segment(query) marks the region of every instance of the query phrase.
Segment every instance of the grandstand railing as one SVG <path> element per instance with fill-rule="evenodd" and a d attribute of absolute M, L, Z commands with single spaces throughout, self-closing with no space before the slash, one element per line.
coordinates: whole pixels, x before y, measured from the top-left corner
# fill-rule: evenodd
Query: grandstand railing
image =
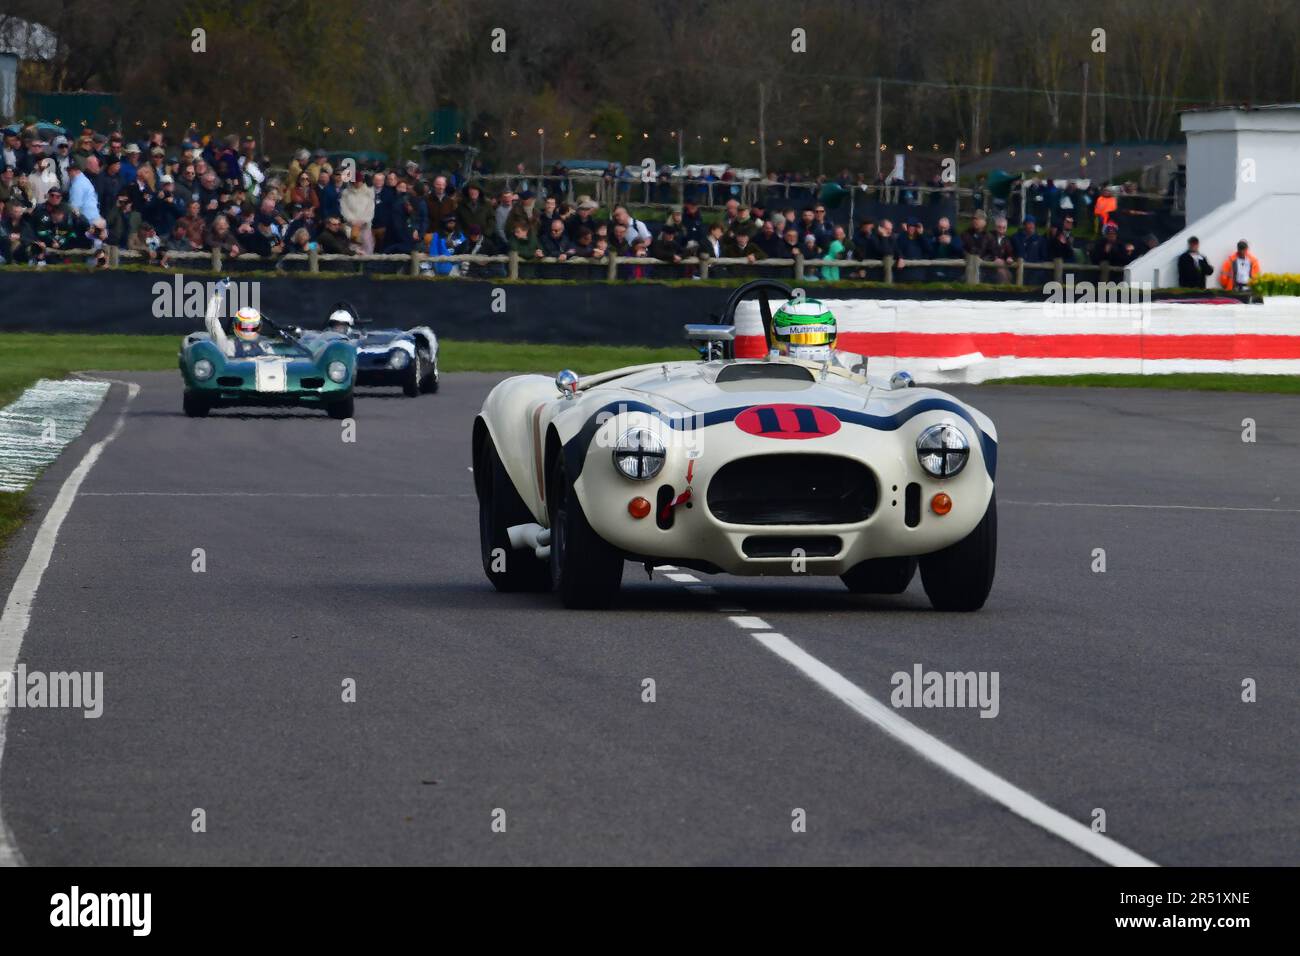
<path fill-rule="evenodd" d="M 676 262 L 647 257 L 607 256 L 599 258 L 570 257 L 562 260 L 553 257 L 521 258 L 515 251 L 497 255 L 430 255 L 418 251 L 407 254 L 324 254 L 314 251 L 266 257 L 245 253 L 231 258 L 216 250 L 166 253 L 168 263 L 196 263 L 203 272 L 232 273 L 270 269 L 286 273 L 355 272 L 378 271 L 420 277 L 488 279 L 590 279 L 633 282 L 636 267 L 654 269 L 653 273 L 639 278 L 662 280 L 666 278 L 777 277 L 796 281 L 826 281 L 825 270 L 838 270 L 839 281 L 863 280 L 903 285 L 921 269 L 927 270 L 924 281 L 971 285 L 1000 284 L 1039 286 L 1051 281 L 1061 282 L 1067 274 L 1095 273 L 1102 282 L 1125 280 L 1127 269 L 1107 264 L 1080 263 L 1057 259 L 1046 262 L 1009 261 L 1002 264 L 972 256 L 946 259 L 904 260 L 901 265 L 893 256 L 867 260 L 849 259 L 766 258 L 689 256 Z M 150 264 L 147 253 L 105 247 L 101 267 L 111 269 L 126 264 Z M 78 249 L 54 252 L 57 259 L 91 261 L 100 257 L 100 250 Z M 447 263 L 454 267 L 450 274 L 435 275 L 434 266 Z M 162 257 L 161 252 L 151 261 L 158 266 Z"/>

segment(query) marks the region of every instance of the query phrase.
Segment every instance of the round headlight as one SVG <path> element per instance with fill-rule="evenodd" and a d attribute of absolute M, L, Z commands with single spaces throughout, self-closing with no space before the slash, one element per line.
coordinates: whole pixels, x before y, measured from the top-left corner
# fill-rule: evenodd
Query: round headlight
<path fill-rule="evenodd" d="M 613 459 L 616 469 L 626 477 L 639 480 L 646 480 L 654 477 L 661 471 L 665 461 L 666 447 L 663 441 L 657 434 L 646 428 L 632 428 L 621 435 L 613 451 Z"/>
<path fill-rule="evenodd" d="M 193 370 L 193 374 L 194 378 L 200 381 L 204 381 L 208 379 L 213 375 L 214 369 L 212 362 L 206 359 L 199 359 L 194 363 Z"/>
<path fill-rule="evenodd" d="M 327 368 L 327 373 L 330 379 L 336 383 L 341 383 L 346 380 L 348 373 L 346 364 L 340 361 L 331 361 Z"/>
<path fill-rule="evenodd" d="M 955 476 L 964 468 L 969 456 L 969 445 L 965 436 L 959 429 L 949 424 L 938 424 L 925 429 L 917 440 L 917 454 L 920 465 L 929 474 L 938 478 L 947 478 Z"/>
<path fill-rule="evenodd" d="M 403 350 L 399 349 L 395 349 L 390 355 L 388 362 L 389 367 L 393 369 L 400 369 L 404 368 L 409 364 L 410 358 L 408 354 Z"/>

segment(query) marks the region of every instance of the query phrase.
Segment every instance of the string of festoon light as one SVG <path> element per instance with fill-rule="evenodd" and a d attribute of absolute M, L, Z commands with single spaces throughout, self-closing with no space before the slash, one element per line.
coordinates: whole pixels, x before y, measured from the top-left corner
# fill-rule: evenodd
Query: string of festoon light
<path fill-rule="evenodd" d="M 349 136 L 367 135 L 372 127 L 304 124 L 280 125 L 272 117 L 229 124 L 230 128 L 251 130 L 265 122 L 267 128 L 314 135 L 318 129 L 321 135 L 327 136 L 345 133 Z M 603 141 L 648 143 L 652 134 L 644 130 L 639 133 L 596 133 L 565 129 L 556 133 L 563 140 L 596 142 Z M 825 137 L 804 135 L 792 137 L 768 137 L 767 145 L 777 149 L 802 146 L 846 147 L 850 141 L 836 136 Z M 758 138 L 729 135 L 689 136 L 676 130 L 668 130 L 663 134 L 669 142 L 676 143 L 679 138 L 700 145 L 715 143 L 726 145 L 734 143 L 758 146 Z M 455 142 L 465 144 L 474 140 L 497 141 L 516 140 L 527 136 L 516 127 L 494 136 L 489 129 L 472 136 L 460 130 L 454 133 Z M 878 149 L 882 154 L 894 150 L 903 150 L 909 153 L 926 152 L 926 145 L 913 143 L 891 145 L 882 141 L 877 147 L 856 138 L 852 143 L 853 150 L 870 152 Z M 1006 150 L 1009 158 L 1053 159 L 1059 150 L 1013 147 Z M 399 132 L 405 137 L 413 132 L 412 126 L 389 127 L 377 125 L 372 128 L 377 135 Z M 212 122 L 212 130 L 225 131 L 228 127 L 227 122 L 219 117 Z M 1078 151 L 1063 149 L 1058 152 L 1062 160 L 1081 155 Z M 164 131 L 174 128 L 170 119 L 162 119 L 155 127 Z M 191 120 L 184 130 L 202 131 L 204 127 L 196 120 Z M 927 151 L 938 154 L 946 151 L 939 143 L 930 143 Z M 535 127 L 535 135 L 540 139 L 547 135 L 546 127 Z M 1096 158 L 1098 149 L 1087 149 L 1085 158 Z M 145 120 L 133 121 L 133 128 L 146 128 Z M 1122 158 L 1122 148 L 1113 148 L 1113 157 Z M 966 141 L 959 141 L 958 150 L 963 153 L 967 147 Z M 982 153 L 993 153 L 992 146 L 984 146 Z M 78 124 L 84 128 L 90 121 L 82 118 Z M 63 126 L 62 120 L 56 117 L 54 125 Z M 1173 155 L 1166 152 L 1164 158 L 1172 161 Z M 427 130 L 430 136 L 438 135 L 436 130 Z"/>

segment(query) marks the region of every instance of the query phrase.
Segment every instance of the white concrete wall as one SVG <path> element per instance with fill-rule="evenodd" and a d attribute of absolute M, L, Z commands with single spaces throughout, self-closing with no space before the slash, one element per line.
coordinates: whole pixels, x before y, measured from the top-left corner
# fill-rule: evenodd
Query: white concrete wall
<path fill-rule="evenodd" d="M 1246 109 L 1237 108 L 1184 113 L 1181 125 L 1187 137 L 1187 229 L 1134 262 L 1128 269 L 1129 281 L 1167 287 L 1177 285 L 1176 259 L 1186 249 L 1186 239 L 1195 234 L 1216 271 L 1228 255 L 1234 252 L 1237 240 L 1246 239 L 1266 272 L 1300 272 L 1300 245 L 1288 235 L 1300 199 L 1300 105 Z"/>

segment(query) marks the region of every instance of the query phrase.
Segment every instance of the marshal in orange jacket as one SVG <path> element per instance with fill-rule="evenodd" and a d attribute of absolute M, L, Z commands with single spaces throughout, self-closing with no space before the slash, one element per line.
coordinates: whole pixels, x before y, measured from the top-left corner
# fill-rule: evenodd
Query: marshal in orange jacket
<path fill-rule="evenodd" d="M 1234 281 L 1236 253 L 1235 252 L 1226 259 L 1221 268 L 1219 279 L 1221 287 L 1227 290 L 1235 289 L 1235 281 Z M 1260 267 L 1258 259 L 1250 252 L 1246 251 L 1245 256 L 1250 263 L 1250 276 L 1252 280 L 1260 275 Z"/>

